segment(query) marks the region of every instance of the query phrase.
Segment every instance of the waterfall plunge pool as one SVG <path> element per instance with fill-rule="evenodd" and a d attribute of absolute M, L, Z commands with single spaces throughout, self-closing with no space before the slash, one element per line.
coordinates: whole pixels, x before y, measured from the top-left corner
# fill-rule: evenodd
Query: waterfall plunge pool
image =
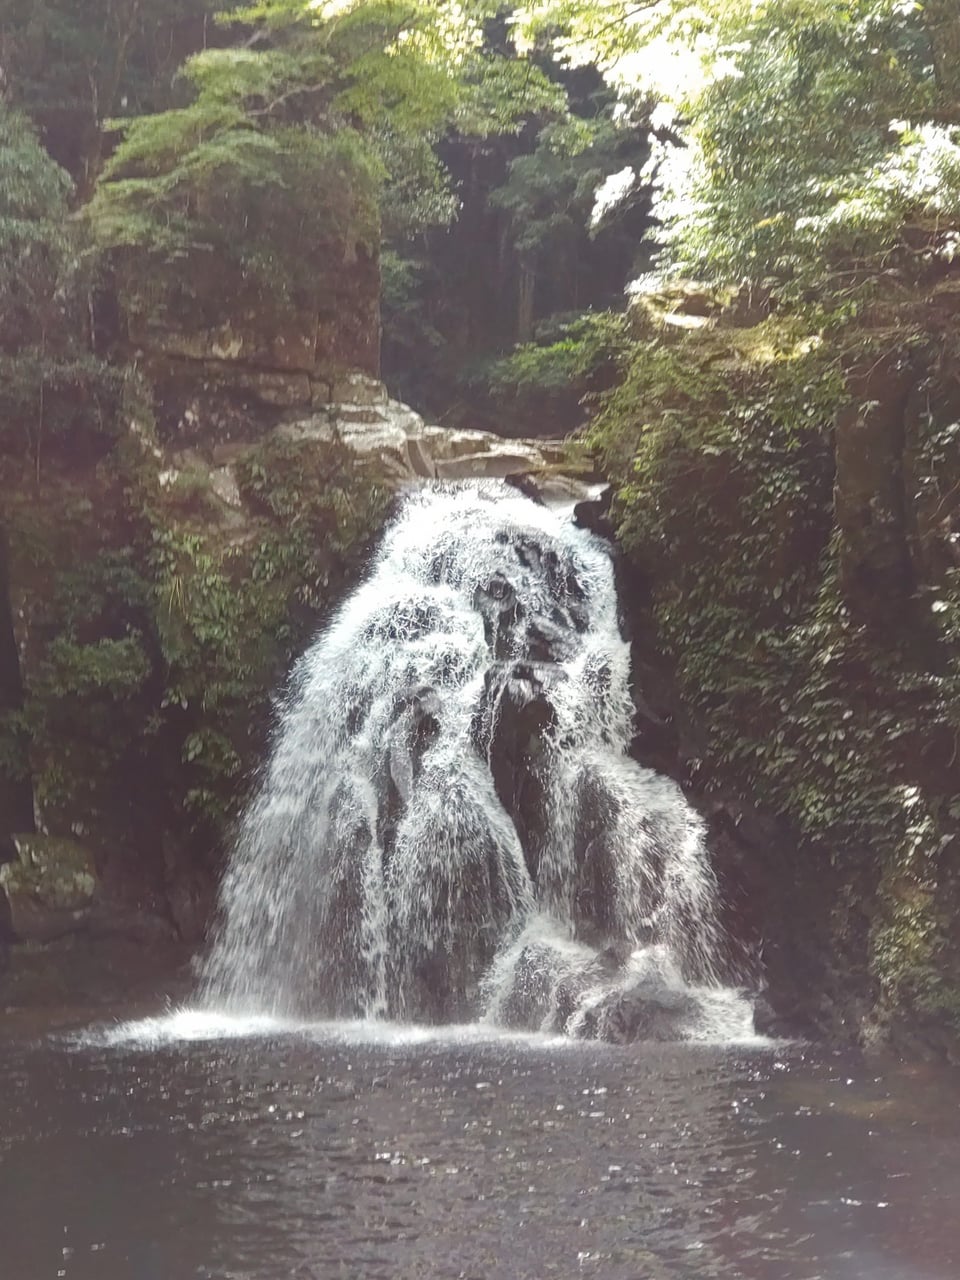
<path fill-rule="evenodd" d="M 182 1014 L 78 1034 L 38 1035 L 10 1020 L 0 1026 L 0 1274 L 7 1280 L 297 1280 L 540 1280 L 597 1276 L 607 1280 L 952 1280 L 960 1273 L 960 1234 L 954 1208 L 960 1194 L 960 1093 L 955 1080 L 930 1068 L 895 1068 L 883 1076 L 859 1062 L 794 1045 L 606 1044 L 470 1028 L 397 1028 L 350 1024 L 304 1027 Z"/>

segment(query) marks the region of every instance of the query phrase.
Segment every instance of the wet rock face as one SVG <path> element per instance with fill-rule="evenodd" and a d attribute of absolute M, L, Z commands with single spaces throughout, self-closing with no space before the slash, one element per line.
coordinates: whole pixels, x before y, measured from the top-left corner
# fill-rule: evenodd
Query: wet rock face
<path fill-rule="evenodd" d="M 484 1016 L 512 1025 L 623 1039 L 676 1037 L 693 1030 L 684 994 L 716 973 L 712 880 L 701 843 L 702 826 L 674 785 L 629 761 L 628 654 L 620 632 L 609 551 L 562 516 L 492 484 L 466 484 L 422 489 L 404 501 L 363 583 L 302 660 L 262 789 L 250 807 L 225 885 L 222 930 L 205 966 L 205 988 L 214 998 L 301 1015 L 410 1017 L 438 1021 Z M 652 964 L 666 973 L 659 987 L 643 975 Z"/>
<path fill-rule="evenodd" d="M 508 1026 L 523 1027 L 538 1026 L 545 1030 L 621 1044 L 643 1041 L 678 1041 L 686 1038 L 699 1021 L 700 1005 L 673 973 L 660 971 L 654 963 L 637 975 L 630 945 L 621 941 L 594 952 L 581 948 L 558 968 L 556 955 L 534 944 L 523 949 L 516 963 L 513 986 L 499 1012 L 502 1021 Z"/>
<path fill-rule="evenodd" d="M 578 822 L 574 835 L 576 860 L 578 869 L 574 908 L 579 934 L 588 941 L 598 943 L 615 933 L 616 864 L 615 852 L 610 845 L 609 834 L 616 815 L 614 802 L 592 775 L 587 774 L 581 781 L 578 799 Z"/>
<path fill-rule="evenodd" d="M 397 698 L 394 708 L 394 718 L 387 737 L 386 766 L 381 783 L 380 818 L 378 835 L 388 859 L 394 845 L 397 826 L 413 796 L 415 783 L 422 769 L 424 755 L 439 735 L 442 704 L 438 692 L 429 686 L 421 686 Z"/>
<path fill-rule="evenodd" d="M 511 636 L 522 615 L 522 611 L 515 589 L 502 573 L 498 573 L 474 591 L 474 606 L 483 618 L 485 638 L 498 658 L 505 658 L 509 652 Z"/>
<path fill-rule="evenodd" d="M 497 796 L 512 820 L 519 836 L 531 878 L 537 880 L 542 852 L 541 845 L 546 826 L 550 760 L 547 739 L 556 723 L 556 715 L 548 693 L 559 677 L 548 668 L 527 663 L 493 667 L 486 675 L 482 719 L 493 727 L 486 745 Z"/>
<path fill-rule="evenodd" d="M 626 1044 L 638 1041 L 673 1041 L 683 1039 L 698 1014 L 697 1002 L 686 992 L 671 986 L 661 978 L 656 976 L 645 979 L 628 989 L 616 989 L 587 1011 L 583 1023 L 583 1034 L 589 1038 L 596 1038 L 619 1044 Z"/>
<path fill-rule="evenodd" d="M 754 1002 L 754 1028 L 757 1034 L 775 1038 L 790 1038 L 796 1035 L 797 1031 L 796 1021 L 778 1012 L 767 993 L 761 993 Z"/>
<path fill-rule="evenodd" d="M 75 840 L 38 834 L 13 836 L 16 858 L 0 867 L 0 936 L 5 932 L 16 943 L 48 944 L 76 935 L 99 939 L 128 939 L 148 946 L 169 940 L 174 934 L 173 922 L 163 915 L 114 900 L 104 886 L 90 850 Z"/>
<path fill-rule="evenodd" d="M 556 698 L 567 677 L 563 663 L 576 653 L 578 638 L 590 624 L 585 591 L 572 568 L 550 546 L 527 534 L 503 539 L 503 566 L 474 587 L 471 604 L 482 621 L 484 638 L 491 657 L 473 713 L 471 743 L 518 838 L 530 880 L 536 889 L 551 827 L 551 799 L 558 718 Z M 429 890 L 435 915 L 443 916 L 456 901 L 474 904 L 463 910 L 456 938 L 408 954 L 407 1014 L 434 1020 L 470 1016 L 477 1008 L 476 970 L 493 960 L 493 940 L 512 910 L 499 872 L 497 844 L 493 840 L 459 869 L 456 882 L 447 883 L 435 868 Z M 534 954 L 526 965 L 527 981 L 514 992 L 514 1007 L 505 1015 L 517 1025 L 535 1025 L 547 1015 L 562 1029 L 588 986 L 611 977 L 623 960 L 616 946 L 616 850 L 608 835 L 617 814 L 615 802 L 585 773 L 578 797 L 579 822 L 574 837 L 577 882 L 573 900 L 577 937 L 590 946 L 606 948 L 602 958 L 555 991 L 555 974 L 539 974 Z M 392 868 L 399 833 L 417 797 L 418 782 L 444 727 L 445 704 L 442 689 L 423 684 L 396 696 L 385 738 L 383 762 L 378 772 L 376 836 L 387 868 Z M 376 625 L 376 635 L 395 641 L 424 639 L 442 623 L 436 608 L 404 608 Z M 436 557 L 430 577 L 438 586 L 446 581 L 451 567 L 444 555 Z M 596 672 L 598 700 L 607 694 L 602 671 Z M 525 589 L 532 578 L 542 589 Z"/>
<path fill-rule="evenodd" d="M 163 841 L 164 872 L 166 907 L 179 939 L 185 943 L 197 947 L 203 942 L 208 924 L 213 917 L 215 908 L 215 885 L 208 871 L 197 865 L 195 859 L 175 841 L 168 838 Z"/>
<path fill-rule="evenodd" d="M 546 949 L 530 946 L 522 951 L 517 967 L 515 982 L 506 1006 L 507 1020 L 513 1025 L 539 1026 L 554 1032 L 572 1032 L 588 1038 L 602 1038 L 589 1014 L 583 1019 L 577 1019 L 583 1001 L 604 988 L 612 989 L 624 980 L 630 953 L 629 944 L 612 944 L 594 953 L 585 952 L 558 971 L 555 957 Z"/>
<path fill-rule="evenodd" d="M 615 536 L 615 527 L 610 515 L 613 493 L 612 486 L 606 485 L 598 495 L 579 501 L 574 508 L 573 517 L 577 525 L 612 541 Z"/>
<path fill-rule="evenodd" d="M 483 693 L 475 720 L 474 737 L 477 752 L 488 760 L 497 796 L 514 823 L 532 880 L 537 881 L 548 822 L 549 771 L 553 767 L 550 744 L 558 723 L 553 698 L 565 675 L 562 664 L 576 652 L 578 637 L 590 623 L 584 606 L 585 594 L 572 569 L 562 563 L 555 550 L 530 536 L 519 536 L 504 545 L 504 567 L 475 590 L 473 604 L 483 619 L 485 638 L 496 660 L 485 673 Z M 512 579 L 516 574 L 515 566 L 547 587 L 543 597 L 521 599 Z"/>

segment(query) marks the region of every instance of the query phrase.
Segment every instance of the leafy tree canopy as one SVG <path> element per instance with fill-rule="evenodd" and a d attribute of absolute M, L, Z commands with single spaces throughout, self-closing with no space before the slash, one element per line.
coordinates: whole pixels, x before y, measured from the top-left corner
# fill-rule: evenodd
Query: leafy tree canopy
<path fill-rule="evenodd" d="M 952 227 L 960 218 L 960 13 L 949 0 L 716 0 L 667 0 L 646 4 L 615 0 L 578 4 L 562 1 L 530 6 L 522 29 L 530 35 L 549 26 L 571 59 L 598 59 L 620 83 L 644 85 L 659 96 L 662 145 L 657 162 L 665 269 L 708 277 L 840 289 L 881 269 L 906 270 L 956 252 Z"/>
<path fill-rule="evenodd" d="M 382 210 L 388 235 L 448 221 L 456 207 L 434 145 L 450 128 L 482 134 L 516 129 L 532 110 L 559 109 L 563 96 L 534 65 L 507 61 L 483 47 L 482 22 L 499 7 L 485 0 L 469 5 L 401 0 L 317 4 L 296 0 L 268 0 L 230 14 L 231 47 L 204 50 L 187 61 L 181 74 L 190 95 L 189 105 L 117 124 L 124 136 L 107 165 L 89 212 L 101 244 L 173 252 L 200 245 L 238 254 L 246 266 L 276 272 L 283 258 L 293 267 L 306 247 L 348 232 L 358 242 L 376 242 Z"/>
<path fill-rule="evenodd" d="M 78 248 L 74 231 L 66 219 L 71 181 L 42 148 L 28 120 L 0 104 L 0 452 L 28 450 L 39 473 L 43 440 L 48 430 L 65 430 L 106 389 L 101 366 L 85 351 L 85 330 L 75 314 L 80 295 L 78 284 Z"/>
<path fill-rule="evenodd" d="M 0 58 L 6 87 L 14 102 L 38 124 L 50 153 L 76 178 L 83 196 L 90 193 L 101 163 L 103 123 L 112 116 L 160 108 L 170 102 L 177 66 L 189 52 L 218 37 L 212 18 L 216 0 L 0 0 Z"/>

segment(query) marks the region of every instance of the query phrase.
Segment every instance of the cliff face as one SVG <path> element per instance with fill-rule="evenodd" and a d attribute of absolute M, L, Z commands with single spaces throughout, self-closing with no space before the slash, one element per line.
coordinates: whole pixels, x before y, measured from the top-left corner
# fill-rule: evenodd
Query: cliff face
<path fill-rule="evenodd" d="M 592 431 L 616 487 L 613 518 L 625 551 L 625 595 L 633 623 L 640 717 L 637 756 L 678 776 L 710 816 L 731 925 L 764 963 L 774 1012 L 799 1029 L 957 1056 L 960 1039 L 960 881 L 958 877 L 960 676 L 960 459 L 953 334 L 959 294 L 950 277 L 914 297 L 883 300 L 840 332 L 810 333 L 797 321 L 751 318 L 739 305 L 686 309 L 684 299 L 651 299 L 636 313 L 637 349 L 626 378 Z"/>
<path fill-rule="evenodd" d="M 118 374 L 125 381 L 121 410 L 111 428 L 51 444 L 42 463 L 9 454 L 0 458 L 0 497 L 4 538 L 0 567 L 0 772 L 0 947 L 19 942 L 18 955 L 60 944 L 95 994 L 111 994 L 100 962 L 84 965 L 104 940 L 146 948 L 198 942 L 209 919 L 224 839 L 264 748 L 271 725 L 271 698 L 303 643 L 361 566 L 390 498 L 383 470 L 372 450 L 361 457 L 343 441 L 338 424 L 386 398 L 375 376 L 379 341 L 379 276 L 376 262 L 330 245 L 318 259 L 298 307 L 288 307 L 225 276 L 217 263 L 188 263 L 164 279 L 120 278 L 113 306 Z M 0 1003 L 24 994 L 19 977 L 0 989 Z M 309 419 L 315 429 L 297 434 L 283 428 L 290 418 Z M 43 981 L 40 987 L 76 997 L 75 984 Z M 83 893 L 63 892 L 83 863 Z"/>
<path fill-rule="evenodd" d="M 293 289 L 287 284 L 269 290 L 262 281 L 247 278 L 234 265 L 199 251 L 184 259 L 156 266 L 137 257 L 131 264 L 121 259 L 116 269 L 118 315 L 115 320 L 122 351 L 144 369 L 159 400 L 161 429 L 175 427 L 175 414 L 186 396 L 201 389 L 218 391 L 221 399 L 248 398 L 273 407 L 306 407 L 326 404 L 337 398 L 345 376 L 355 371 L 376 379 L 379 375 L 380 325 L 380 281 L 378 261 L 360 245 L 338 243 L 319 246 L 313 261 L 303 264 L 302 281 Z"/>

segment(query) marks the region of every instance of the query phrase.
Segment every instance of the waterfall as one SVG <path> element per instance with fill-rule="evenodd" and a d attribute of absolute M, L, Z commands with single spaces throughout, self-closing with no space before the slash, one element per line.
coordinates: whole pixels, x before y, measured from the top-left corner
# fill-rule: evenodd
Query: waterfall
<path fill-rule="evenodd" d="M 208 1007 L 276 1015 L 446 1021 L 484 1018 L 500 1024 L 612 1037 L 694 1037 L 751 1020 L 746 1000 L 720 985 L 722 942 L 702 822 L 672 782 L 628 759 L 632 722 L 628 644 L 621 638 L 611 552 L 602 540 L 503 484 L 484 481 L 426 488 L 406 498 L 364 581 L 300 661 L 281 712 L 271 758 L 243 821 L 222 888 L 221 919 L 204 965 L 203 990 Z"/>

